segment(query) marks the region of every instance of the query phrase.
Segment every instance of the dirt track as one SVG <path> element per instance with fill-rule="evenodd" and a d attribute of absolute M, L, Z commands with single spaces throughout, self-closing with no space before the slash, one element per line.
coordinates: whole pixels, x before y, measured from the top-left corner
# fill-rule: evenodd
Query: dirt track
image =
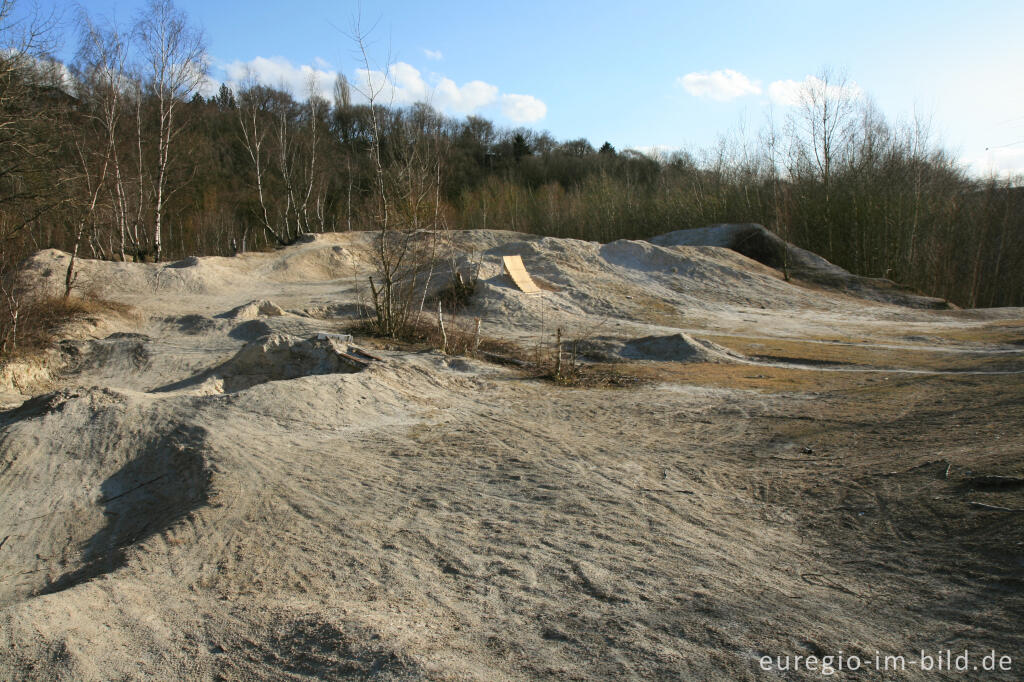
<path fill-rule="evenodd" d="M 761 656 L 900 655 L 915 661 L 922 649 L 1012 656 L 1012 671 L 994 675 L 867 671 L 863 679 L 1019 679 L 1024 666 L 1024 515 L 1024 456 L 1024 311 L 917 311 L 786 283 L 773 270 L 725 249 L 529 240 L 505 232 L 464 234 L 463 250 L 484 260 L 483 284 L 466 315 L 483 317 L 488 334 L 530 346 L 545 340 L 558 327 L 617 343 L 682 331 L 736 354 L 710 364 L 628 356 L 602 367 L 646 380 L 633 388 L 570 388 L 531 378 L 518 370 L 435 352 L 377 349 L 384 359 L 357 373 L 310 373 L 320 357 L 308 349 L 289 357 L 297 372 L 247 365 L 241 382 L 236 354 L 273 334 L 298 340 L 351 327 L 365 271 L 365 235 L 328 235 L 277 253 L 160 266 L 85 262 L 82 277 L 106 284 L 105 296 L 134 306 L 136 316 L 95 321 L 93 336 L 64 343 L 54 390 L 0 415 L 0 674 L 6 678 L 157 678 L 234 679 L 375 676 L 385 679 L 818 679 L 821 673 L 765 673 Z M 526 298 L 507 285 L 492 262 L 516 251 L 548 293 Z M 44 251 L 35 262 L 40 282 L 59 281 L 61 254 Z M 272 300 L 287 314 L 225 313 L 258 298 Z"/>

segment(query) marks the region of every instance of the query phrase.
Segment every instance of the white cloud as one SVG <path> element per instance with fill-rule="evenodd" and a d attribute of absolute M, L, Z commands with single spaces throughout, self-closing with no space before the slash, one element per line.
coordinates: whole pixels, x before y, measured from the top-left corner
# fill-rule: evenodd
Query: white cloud
<path fill-rule="evenodd" d="M 1024 145 L 986 149 L 984 153 L 964 159 L 972 172 L 976 175 L 984 177 L 993 176 L 1008 178 L 1024 176 Z"/>
<path fill-rule="evenodd" d="M 501 98 L 502 111 L 505 116 L 515 122 L 522 123 L 533 122 L 545 118 L 547 111 L 546 103 L 530 95 L 504 94 Z"/>
<path fill-rule="evenodd" d="M 460 86 L 450 79 L 443 76 L 431 83 L 425 79 L 419 70 L 404 62 L 398 62 L 391 66 L 388 74 L 378 70 L 358 70 L 356 87 L 366 93 L 372 89 L 379 102 L 403 105 L 424 101 L 443 111 L 459 114 L 469 114 L 500 101 L 501 111 L 504 116 L 515 122 L 530 122 L 540 120 L 546 116 L 547 108 L 544 102 L 531 95 L 501 94 L 497 86 L 478 80 L 468 82 Z"/>
<path fill-rule="evenodd" d="M 680 151 L 681 148 L 663 145 L 641 145 L 632 147 L 625 151 L 631 150 L 658 161 L 665 161 L 675 152 Z"/>
<path fill-rule="evenodd" d="M 443 60 L 443 54 L 440 50 L 436 50 L 424 49 L 423 51 L 426 57 L 431 60 L 438 61 Z"/>
<path fill-rule="evenodd" d="M 481 81 L 471 81 L 460 88 L 451 80 L 447 78 L 442 78 L 435 88 L 432 101 L 439 109 L 461 113 L 469 113 L 492 103 L 496 100 L 499 91 L 498 87 Z"/>
<path fill-rule="evenodd" d="M 443 112 L 465 115 L 499 103 L 502 114 L 514 122 L 527 122 L 539 120 L 546 115 L 546 104 L 531 95 L 501 94 L 498 86 L 478 80 L 470 81 L 460 85 L 451 79 L 443 76 L 432 76 L 428 81 L 419 70 L 405 62 L 397 62 L 389 67 L 388 71 L 358 69 L 352 82 L 353 101 L 364 101 L 371 92 L 379 104 L 404 106 L 418 102 L 426 102 Z M 318 93 L 329 99 L 332 95 L 336 73 L 325 60 L 315 59 L 313 65 L 295 65 L 283 57 L 258 57 L 247 62 L 237 61 L 222 65 L 228 84 L 237 89 L 240 84 L 251 77 L 266 85 L 285 88 L 298 98 L 304 99 L 308 91 L 308 83 L 312 80 Z"/>
<path fill-rule="evenodd" d="M 693 96 L 704 97 L 719 101 L 726 101 L 747 95 L 756 95 L 761 93 L 760 85 L 743 74 L 731 69 L 709 72 L 693 72 L 677 79 L 677 83 Z"/>
<path fill-rule="evenodd" d="M 807 75 L 803 81 L 785 80 L 774 81 L 768 87 L 768 95 L 773 102 L 781 106 L 796 106 L 800 104 L 802 95 L 809 91 L 817 93 L 824 93 L 829 99 L 837 99 L 844 96 L 854 99 L 861 97 L 862 90 L 854 81 L 841 85 L 827 84 L 816 76 Z"/>
<path fill-rule="evenodd" d="M 771 83 L 768 87 L 768 94 L 770 99 L 775 103 L 781 106 L 795 106 L 799 104 L 801 91 L 805 83 L 791 80 L 779 80 Z"/>
<path fill-rule="evenodd" d="M 198 88 L 198 92 L 205 98 L 209 98 L 218 93 L 221 85 L 221 82 L 207 75 L 203 79 Z"/>
<path fill-rule="evenodd" d="M 327 64 L 320 59 L 321 69 L 306 65 L 296 66 L 283 57 L 257 57 L 247 62 L 235 61 L 227 64 L 223 67 L 229 83 L 236 87 L 251 76 L 261 83 L 274 87 L 281 87 L 289 91 L 298 98 L 304 99 L 307 94 L 311 79 L 318 94 L 327 98 L 331 96 L 333 85 L 337 72 L 323 67 Z"/>
<path fill-rule="evenodd" d="M 442 77 L 433 85 L 426 81 L 419 70 L 405 62 L 398 62 L 390 66 L 387 74 L 379 70 L 357 70 L 356 88 L 365 96 L 372 92 L 379 103 L 387 104 L 406 105 L 418 102 L 427 102 L 441 110 L 463 114 L 470 113 L 497 100 L 499 87 L 480 81 L 471 81 L 459 87 L 452 79 Z"/>

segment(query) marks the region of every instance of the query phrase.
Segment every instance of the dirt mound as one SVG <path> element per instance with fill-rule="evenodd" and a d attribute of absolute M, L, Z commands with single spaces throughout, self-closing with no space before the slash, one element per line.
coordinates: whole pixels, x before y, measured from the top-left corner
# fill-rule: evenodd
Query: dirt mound
<path fill-rule="evenodd" d="M 249 260 L 218 257 L 191 257 L 172 263 L 155 263 L 112 262 L 81 258 L 76 261 L 77 283 L 79 290 L 119 299 L 126 299 L 134 303 L 160 294 L 197 295 L 234 288 L 246 280 L 238 275 L 248 274 Z M 51 295 L 63 294 L 64 280 L 71 255 L 55 249 L 47 249 L 37 253 L 28 260 L 24 267 L 26 275 L 32 278 L 34 290 Z"/>
<path fill-rule="evenodd" d="M 52 389 L 54 367 L 59 364 L 57 353 L 52 352 L 46 354 L 9 361 L 0 366 L 0 409 L 6 406 L 19 404 L 29 395 Z"/>
<path fill-rule="evenodd" d="M 675 334 L 648 336 L 625 340 L 603 338 L 586 343 L 582 349 L 585 354 L 603 360 L 619 359 L 665 361 L 687 363 L 726 363 L 743 362 L 743 356 L 715 343 L 680 332 Z"/>
<path fill-rule="evenodd" d="M 861 298 L 915 308 L 947 309 L 952 306 L 945 300 L 921 295 L 910 288 L 887 279 L 856 276 L 813 253 L 786 242 L 766 228 L 757 224 L 723 224 L 700 228 L 681 230 L 653 237 L 649 241 L 660 246 L 712 246 L 729 248 L 754 260 L 779 270 L 787 268 L 792 276 L 799 280 L 838 290 Z"/>
<path fill-rule="evenodd" d="M 134 395 L 103 389 L 54 392 L 31 400 L 0 418 L 0 447 L 5 482 L 20 494 L 0 496 L 0 516 L 12 533 L 0 556 L 0 573 L 10 576 L 0 583 L 0 604 L 8 604 L 35 594 L 57 592 L 116 568 L 124 562 L 126 547 L 170 526 L 204 503 L 209 475 L 203 454 L 205 433 L 200 427 L 170 420 L 171 414 Z"/>
<path fill-rule="evenodd" d="M 170 316 L 165 318 L 165 322 L 177 326 L 180 332 L 189 335 L 193 335 L 211 332 L 218 329 L 219 325 L 218 321 L 207 316 L 196 314 L 190 314 L 181 316 Z"/>
<path fill-rule="evenodd" d="M 269 335 L 273 333 L 273 328 L 263 320 L 256 319 L 246 321 L 234 326 L 228 334 L 230 338 L 243 341 L 252 341 Z"/>
<path fill-rule="evenodd" d="M 665 293 L 689 307 L 711 309 L 734 306 L 769 308 L 800 307 L 822 305 L 823 301 L 816 301 L 805 292 L 783 281 L 777 272 L 753 260 L 719 248 L 699 247 L 669 248 L 642 241 L 620 240 L 600 247 L 599 254 L 609 272 L 636 288 Z"/>
<path fill-rule="evenodd" d="M 65 373 L 73 374 L 99 370 L 104 370 L 107 374 L 116 367 L 118 371 L 133 373 L 145 368 L 151 362 L 149 347 L 150 337 L 144 334 L 119 332 L 102 339 L 64 340 L 58 346 L 63 357 Z"/>
<path fill-rule="evenodd" d="M 282 316 L 288 314 L 285 310 L 272 301 L 264 299 L 249 302 L 217 316 L 219 318 L 241 321 L 253 320 L 262 317 Z"/>
<path fill-rule="evenodd" d="M 347 358 L 347 347 L 337 339 L 331 337 L 302 339 L 285 334 L 273 334 L 250 342 L 232 358 L 217 369 L 214 373 L 223 379 L 224 391 L 235 392 L 255 385 L 272 381 L 293 379 L 305 376 L 340 373 L 353 373 L 361 370 L 365 367 Z"/>
<path fill-rule="evenodd" d="M 323 305 L 309 306 L 294 310 L 295 314 L 315 319 L 348 318 L 361 319 L 369 314 L 367 305 L 359 302 L 353 302 L 349 303 L 335 303 Z"/>
<path fill-rule="evenodd" d="M 634 326 L 678 327 L 683 316 L 696 312 L 721 316 L 731 321 L 743 310 L 813 310 L 830 313 L 837 311 L 856 313 L 866 306 L 848 297 L 837 297 L 787 283 L 780 273 L 739 253 L 720 247 L 661 246 L 644 241 L 621 240 L 608 244 L 549 238 L 528 241 L 509 238 L 510 242 L 489 248 L 479 256 L 481 281 L 465 312 L 469 316 L 482 318 L 492 328 L 497 324 L 507 335 L 553 334 L 556 328 L 585 330 L 595 327 L 630 323 Z M 543 290 L 540 294 L 525 294 L 515 288 L 501 270 L 501 257 L 512 254 L 520 255 L 527 270 Z M 629 329 L 631 335 L 642 335 L 643 329 Z"/>
<path fill-rule="evenodd" d="M 260 275 L 270 281 L 282 283 L 328 281 L 352 277 L 364 264 L 365 256 L 372 244 L 373 233 L 350 233 L 305 235 L 294 245 L 276 252 L 260 269 Z"/>
<path fill-rule="evenodd" d="M 196 256 L 190 256 L 181 260 L 167 264 L 166 267 L 176 269 L 194 267 L 200 265 L 200 259 Z"/>
<path fill-rule="evenodd" d="M 739 355 L 721 346 L 706 340 L 698 339 L 682 332 L 664 336 L 651 336 L 634 339 L 623 345 L 622 355 L 627 358 L 683 362 L 735 362 L 741 359 Z"/>
<path fill-rule="evenodd" d="M 647 241 L 663 246 L 711 246 L 731 249 L 752 259 L 776 269 L 781 268 L 788 262 L 791 267 L 799 267 L 841 270 L 816 254 L 789 244 L 761 225 L 750 223 L 722 224 L 705 227 L 680 230 L 652 237 Z"/>
<path fill-rule="evenodd" d="M 282 315 L 268 315 L 242 321 L 232 325 L 227 332 L 227 336 L 233 339 L 244 341 L 253 341 L 272 334 L 285 334 L 293 336 L 310 336 L 324 331 L 324 324 L 316 318 L 286 313 Z"/>

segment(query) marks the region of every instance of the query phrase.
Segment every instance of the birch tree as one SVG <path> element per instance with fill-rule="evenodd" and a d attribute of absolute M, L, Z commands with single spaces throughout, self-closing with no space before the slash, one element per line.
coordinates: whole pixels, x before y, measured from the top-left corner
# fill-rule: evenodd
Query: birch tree
<path fill-rule="evenodd" d="M 797 156 L 799 164 L 812 172 L 822 184 L 827 249 L 829 258 L 833 259 L 836 253 L 835 245 L 834 222 L 832 212 L 833 182 L 838 166 L 846 159 L 853 136 L 852 128 L 856 121 L 859 92 L 844 73 L 825 68 L 820 71 L 818 76 L 807 80 L 799 92 L 798 111 L 791 120 L 797 145 Z"/>
<path fill-rule="evenodd" d="M 147 10 L 139 16 L 135 29 L 143 60 L 145 84 L 156 103 L 156 158 L 153 164 L 154 176 L 153 238 L 154 260 L 160 261 L 162 246 L 162 230 L 167 200 L 174 191 L 169 182 L 169 171 L 175 158 L 173 154 L 175 139 L 183 129 L 178 110 L 204 83 L 209 68 L 204 39 L 201 31 L 190 25 L 185 15 L 169 0 L 150 0 Z"/>

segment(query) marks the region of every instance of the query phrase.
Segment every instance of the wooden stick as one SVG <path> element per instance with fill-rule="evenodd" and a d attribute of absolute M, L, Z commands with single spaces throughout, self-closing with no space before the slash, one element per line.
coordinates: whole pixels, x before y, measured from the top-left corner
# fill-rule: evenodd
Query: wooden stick
<path fill-rule="evenodd" d="M 562 330 L 560 326 L 556 332 L 556 352 L 555 375 L 556 378 L 561 378 L 562 347 L 561 349 Z"/>
<path fill-rule="evenodd" d="M 823 462 L 837 459 L 834 456 L 830 457 L 802 458 L 791 458 L 773 455 L 769 458 L 782 461 L 799 462 Z"/>
<path fill-rule="evenodd" d="M 993 511 L 998 511 L 1018 513 L 1024 513 L 1024 508 L 1011 508 L 994 505 L 973 501 L 967 501 L 971 506 L 982 509 Z"/>
<path fill-rule="evenodd" d="M 380 362 L 384 362 L 384 358 L 376 355 L 365 350 L 360 347 L 350 345 L 349 348 L 350 351 L 357 353 L 366 357 Z"/>
<path fill-rule="evenodd" d="M 438 301 L 438 321 L 440 329 L 442 336 L 442 352 L 447 354 L 447 349 L 448 343 L 447 336 L 444 325 L 443 321 L 442 310 L 442 305 L 440 301 Z"/>
<path fill-rule="evenodd" d="M 508 364 L 520 367 L 525 367 L 530 364 L 516 358 L 482 350 L 481 354 L 486 358 L 502 364 Z"/>
<path fill-rule="evenodd" d="M 346 352 L 338 351 L 338 355 L 342 358 L 349 362 L 353 363 L 362 368 L 367 367 L 369 363 Z"/>
<path fill-rule="evenodd" d="M 973 486 L 991 488 L 1017 487 L 1024 486 L 1024 478 L 1012 476 L 998 475 L 978 475 L 964 480 L 963 484 Z"/>

